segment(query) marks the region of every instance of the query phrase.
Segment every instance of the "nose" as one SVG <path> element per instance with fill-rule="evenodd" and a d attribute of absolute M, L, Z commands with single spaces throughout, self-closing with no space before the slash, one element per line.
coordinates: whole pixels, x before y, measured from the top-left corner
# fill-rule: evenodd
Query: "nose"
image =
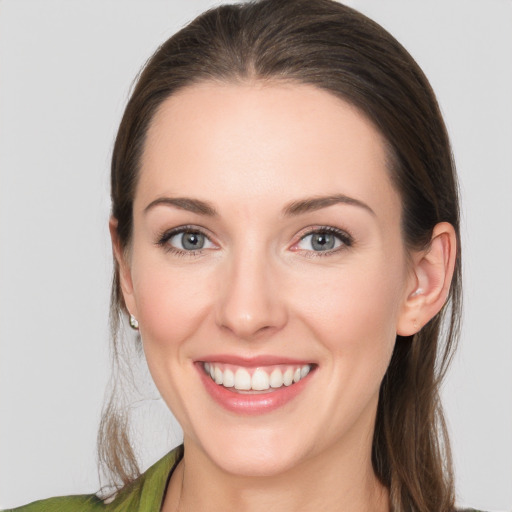
<path fill-rule="evenodd" d="M 216 313 L 217 324 L 223 329 L 228 330 L 239 339 L 250 340 L 258 339 L 265 334 L 269 335 L 279 331 L 286 324 L 288 315 L 282 289 L 280 287 L 279 270 L 262 254 L 248 254 L 246 250 L 244 254 L 232 255 L 220 277 L 222 281 L 219 286 Z"/>

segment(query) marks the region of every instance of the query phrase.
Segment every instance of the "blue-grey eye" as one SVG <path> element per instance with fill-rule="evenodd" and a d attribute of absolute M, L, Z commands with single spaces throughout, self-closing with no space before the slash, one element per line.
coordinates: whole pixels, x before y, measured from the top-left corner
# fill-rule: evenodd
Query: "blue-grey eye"
<path fill-rule="evenodd" d="M 297 247 L 303 250 L 311 250 L 319 252 L 322 251 L 329 251 L 340 247 L 344 242 L 339 236 L 333 233 L 324 231 L 319 231 L 303 236 L 297 245 Z"/>
<path fill-rule="evenodd" d="M 194 231 L 183 231 L 176 234 L 169 238 L 168 243 L 174 247 L 181 250 L 188 251 L 201 250 L 201 249 L 213 247 L 213 245 L 209 239 L 202 233 Z"/>

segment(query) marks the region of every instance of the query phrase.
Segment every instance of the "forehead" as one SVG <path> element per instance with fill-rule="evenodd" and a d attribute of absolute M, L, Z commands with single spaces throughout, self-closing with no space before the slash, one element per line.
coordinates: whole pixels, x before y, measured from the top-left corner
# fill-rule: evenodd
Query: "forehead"
<path fill-rule="evenodd" d="M 207 82 L 185 88 L 163 102 L 150 124 L 143 156 L 136 202 L 149 202 L 160 194 L 193 196 L 210 201 L 217 199 L 250 203 L 264 199 L 267 204 L 274 199 L 278 203 L 298 197 L 342 193 L 374 204 L 377 209 L 395 208 L 399 200 L 389 178 L 384 140 L 372 123 L 353 106 L 329 93 L 309 85 L 282 83 L 219 84 Z"/>

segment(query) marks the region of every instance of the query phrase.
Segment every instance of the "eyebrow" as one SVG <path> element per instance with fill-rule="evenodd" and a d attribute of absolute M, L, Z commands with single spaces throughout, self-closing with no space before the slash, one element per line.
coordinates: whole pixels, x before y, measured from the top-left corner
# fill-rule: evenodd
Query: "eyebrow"
<path fill-rule="evenodd" d="M 365 209 L 374 216 L 377 214 L 365 203 L 357 199 L 341 194 L 326 196 L 318 196 L 296 200 L 285 206 L 283 213 L 284 217 L 295 216 L 325 208 L 337 204 L 345 204 L 359 207 Z M 154 199 L 144 210 L 145 213 L 157 205 L 167 205 L 201 215 L 212 217 L 218 216 L 218 213 L 212 204 L 206 201 L 183 197 L 174 198 L 168 197 Z"/>
<path fill-rule="evenodd" d="M 162 197 L 153 201 L 144 209 L 144 213 L 158 205 L 168 205 L 197 214 L 213 217 L 218 215 L 217 212 L 211 203 L 197 199 L 178 197 L 179 198 Z"/>
<path fill-rule="evenodd" d="M 374 216 L 376 216 L 375 212 L 365 203 L 357 199 L 341 194 L 334 194 L 336 195 L 324 196 L 317 196 L 294 201 L 289 204 L 284 208 L 283 212 L 285 216 L 293 216 L 298 215 L 328 207 L 340 203 L 359 207 L 365 209 Z"/>

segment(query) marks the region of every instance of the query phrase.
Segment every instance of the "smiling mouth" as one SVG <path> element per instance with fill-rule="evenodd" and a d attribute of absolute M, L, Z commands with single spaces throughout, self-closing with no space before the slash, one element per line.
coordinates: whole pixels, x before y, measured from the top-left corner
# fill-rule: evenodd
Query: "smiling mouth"
<path fill-rule="evenodd" d="M 303 379 L 314 369 L 315 364 L 291 365 L 276 365 L 252 368 L 242 367 L 229 364 L 213 362 L 203 362 L 202 364 L 204 371 L 216 384 L 236 393 L 268 393 L 284 387 L 289 387 Z"/>

